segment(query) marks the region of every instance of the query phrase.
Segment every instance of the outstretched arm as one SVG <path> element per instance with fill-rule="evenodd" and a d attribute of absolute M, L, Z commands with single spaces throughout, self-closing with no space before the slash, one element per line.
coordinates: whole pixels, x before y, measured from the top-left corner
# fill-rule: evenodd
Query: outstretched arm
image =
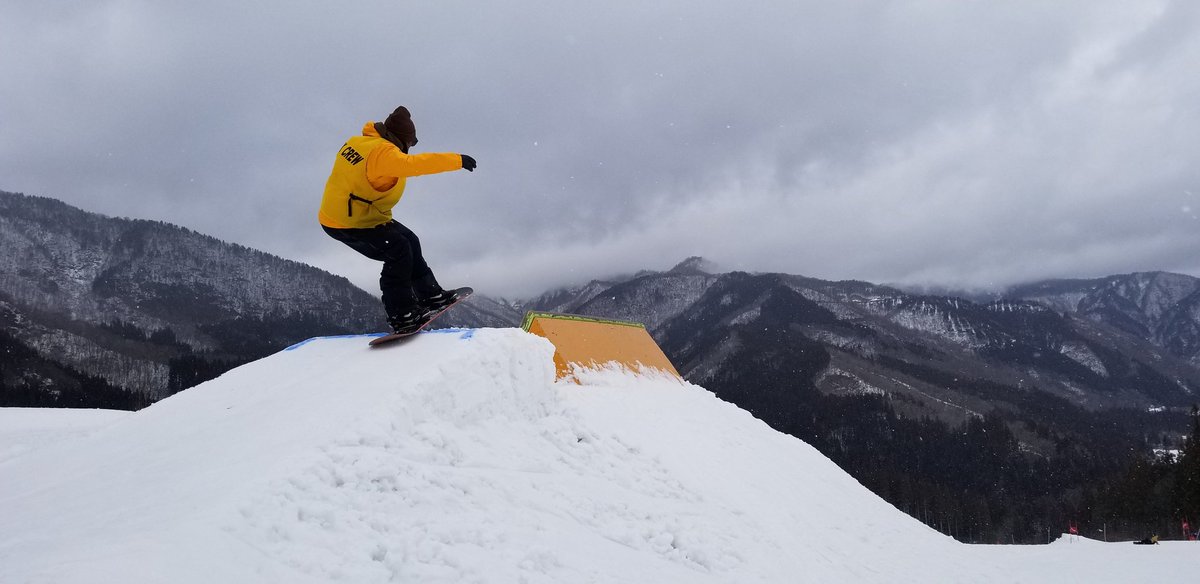
<path fill-rule="evenodd" d="M 470 170 L 474 168 L 474 159 L 457 153 L 433 153 L 405 154 L 397 148 L 378 148 L 367 158 L 368 169 L 372 175 L 392 177 L 408 177 L 439 173 L 466 168 L 469 160 Z"/>

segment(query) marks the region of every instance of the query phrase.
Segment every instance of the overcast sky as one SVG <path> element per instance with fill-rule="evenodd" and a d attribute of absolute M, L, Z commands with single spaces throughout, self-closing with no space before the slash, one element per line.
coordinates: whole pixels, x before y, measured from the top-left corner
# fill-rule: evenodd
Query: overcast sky
<path fill-rule="evenodd" d="M 162 220 L 327 269 L 375 292 L 378 267 L 322 233 L 314 217 L 332 161 L 343 141 L 403 103 L 413 112 L 422 151 L 464 152 L 477 158 L 479 169 L 411 179 L 394 216 L 420 234 L 430 262 L 446 286 L 471 285 L 491 296 L 528 296 L 552 286 L 641 269 L 665 269 L 691 255 L 703 255 L 725 270 L 780 271 L 829 279 L 984 288 L 1049 277 L 1089 277 L 1150 269 L 1200 274 L 1200 2 L 1079 0 L 1053 2 L 776 0 L 742 3 L 695 0 L 574 0 L 326 2 L 0 0 L 0 189 L 47 196 L 110 215 Z"/>

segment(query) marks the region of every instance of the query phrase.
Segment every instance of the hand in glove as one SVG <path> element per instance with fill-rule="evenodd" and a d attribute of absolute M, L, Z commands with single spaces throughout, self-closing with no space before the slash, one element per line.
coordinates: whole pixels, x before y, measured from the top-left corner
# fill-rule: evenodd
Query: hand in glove
<path fill-rule="evenodd" d="M 473 172 L 477 165 L 476 160 L 470 156 L 461 153 L 462 164 L 462 168 L 468 171 Z"/>

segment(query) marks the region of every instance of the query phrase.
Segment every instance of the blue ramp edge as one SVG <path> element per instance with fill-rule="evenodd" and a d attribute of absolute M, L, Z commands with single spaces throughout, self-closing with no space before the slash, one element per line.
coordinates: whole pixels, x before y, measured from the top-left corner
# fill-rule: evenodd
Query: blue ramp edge
<path fill-rule="evenodd" d="M 343 335 L 321 336 L 310 338 L 299 342 L 284 349 L 284 351 L 292 351 L 312 342 L 326 340 L 354 338 L 375 338 L 387 335 L 389 333 L 379 332 L 377 333 L 351 334 Z M 458 334 L 461 340 L 466 340 L 472 338 L 476 329 L 470 328 L 446 328 L 444 329 L 438 329 L 422 331 L 417 335 L 438 334 Z"/>

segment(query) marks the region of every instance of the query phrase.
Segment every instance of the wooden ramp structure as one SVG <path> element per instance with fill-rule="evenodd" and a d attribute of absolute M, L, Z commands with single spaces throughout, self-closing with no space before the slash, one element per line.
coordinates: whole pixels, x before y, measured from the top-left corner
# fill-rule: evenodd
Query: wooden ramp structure
<path fill-rule="evenodd" d="M 614 363 L 636 373 L 658 371 L 680 378 L 679 374 L 642 323 L 597 318 L 577 315 L 530 311 L 526 314 L 522 328 L 527 332 L 546 338 L 556 347 L 554 359 L 558 380 L 571 376 L 575 368 L 593 369 L 609 366 Z"/>

